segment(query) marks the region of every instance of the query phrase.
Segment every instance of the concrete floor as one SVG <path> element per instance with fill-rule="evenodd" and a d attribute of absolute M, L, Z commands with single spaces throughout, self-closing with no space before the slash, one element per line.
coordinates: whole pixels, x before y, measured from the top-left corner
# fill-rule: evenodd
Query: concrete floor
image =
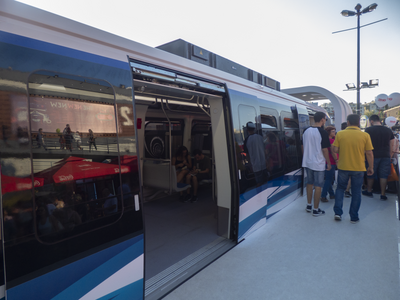
<path fill-rule="evenodd" d="M 386 299 L 393 300 L 400 299 L 399 268 L 400 247 L 399 242 L 400 222 L 397 218 L 396 211 L 397 195 L 389 195 L 387 201 L 379 201 L 379 195 L 374 195 L 373 199 L 363 196 L 359 214 L 360 222 L 352 225 L 348 213 L 350 198 L 345 198 L 343 220 L 339 222 L 333 219 L 333 199 L 328 203 L 321 203 L 320 207 L 326 211 L 326 216 L 314 217 L 305 211 L 306 197 L 297 200 L 268 220 L 266 225 L 256 231 L 241 243 L 162 299 L 168 300 L 241 299 L 297 299 L 336 299 L 367 300 Z"/>

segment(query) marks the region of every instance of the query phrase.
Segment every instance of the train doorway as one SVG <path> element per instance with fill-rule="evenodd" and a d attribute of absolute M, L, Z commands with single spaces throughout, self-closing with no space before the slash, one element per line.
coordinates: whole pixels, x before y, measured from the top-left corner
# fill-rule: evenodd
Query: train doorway
<path fill-rule="evenodd" d="M 232 200 L 232 182 L 228 175 L 232 166 L 228 149 L 229 136 L 224 103 L 228 99 L 223 85 L 207 82 L 177 74 L 131 61 L 134 80 L 134 91 L 136 114 L 138 124 L 138 138 L 145 231 L 145 299 L 157 299 L 171 290 L 214 260 L 235 245 L 231 230 Z M 182 156 L 180 152 L 183 146 L 188 151 Z M 194 174 L 193 170 L 199 170 L 202 176 Z"/>

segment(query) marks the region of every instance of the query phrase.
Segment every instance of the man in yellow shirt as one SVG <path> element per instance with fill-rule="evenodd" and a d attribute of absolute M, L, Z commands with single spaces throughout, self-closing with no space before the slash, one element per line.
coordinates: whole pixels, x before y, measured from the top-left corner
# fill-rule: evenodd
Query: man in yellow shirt
<path fill-rule="evenodd" d="M 344 192 L 347 186 L 349 180 L 351 177 L 351 183 L 352 197 L 349 214 L 351 219 L 351 223 L 355 223 L 359 222 L 358 212 L 361 204 L 361 191 L 364 173 L 366 171 L 365 162 L 365 155 L 366 155 L 369 167 L 368 166 L 367 175 L 371 175 L 374 173 L 373 166 L 373 148 L 370 136 L 366 133 L 361 131 L 359 127 L 360 121 L 360 116 L 356 114 L 352 114 L 347 117 L 348 128 L 337 133 L 335 141 L 333 144 L 333 151 L 339 154 L 339 161 L 337 165 L 338 171 L 338 183 L 336 191 L 334 210 L 335 214 L 335 220 L 340 221 L 343 213 L 343 202 Z"/>

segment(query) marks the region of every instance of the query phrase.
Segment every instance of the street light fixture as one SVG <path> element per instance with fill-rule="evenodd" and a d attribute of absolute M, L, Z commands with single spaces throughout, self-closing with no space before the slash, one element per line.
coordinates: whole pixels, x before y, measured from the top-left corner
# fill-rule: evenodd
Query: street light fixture
<path fill-rule="evenodd" d="M 369 82 L 361 82 L 359 88 L 359 89 L 368 88 L 374 88 L 378 86 L 379 84 L 379 79 L 372 79 L 374 80 L 369 80 Z M 350 83 L 346 84 L 347 89 L 343 91 L 345 91 L 358 90 L 355 84 L 353 83 Z"/>
<path fill-rule="evenodd" d="M 360 91 L 361 87 L 360 80 L 360 16 L 363 14 L 368 13 L 376 9 L 377 5 L 378 4 L 374 3 L 360 11 L 362 7 L 360 3 L 355 6 L 355 11 L 344 10 L 341 12 L 342 16 L 348 17 L 351 16 L 357 16 L 357 83 L 356 87 L 357 91 L 357 114 L 361 115 L 360 114 Z"/>
<path fill-rule="evenodd" d="M 373 80 L 369 80 L 369 87 L 375 87 L 379 85 L 379 79 L 371 79 Z"/>
<path fill-rule="evenodd" d="M 348 83 L 347 85 L 346 83 L 347 90 L 355 90 L 356 89 L 356 85 L 355 87 L 354 83 Z"/>

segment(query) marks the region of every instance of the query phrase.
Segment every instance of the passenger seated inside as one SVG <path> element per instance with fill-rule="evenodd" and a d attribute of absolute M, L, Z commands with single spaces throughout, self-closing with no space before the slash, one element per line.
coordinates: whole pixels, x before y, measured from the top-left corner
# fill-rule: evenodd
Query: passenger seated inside
<path fill-rule="evenodd" d="M 175 166 L 177 179 L 177 186 L 178 188 L 183 187 L 186 185 L 183 181 L 185 177 L 189 172 L 192 168 L 192 164 L 190 155 L 189 154 L 188 149 L 184 146 L 180 146 L 177 150 L 175 155 L 172 159 L 172 165 Z"/>
<path fill-rule="evenodd" d="M 193 195 L 192 197 L 190 188 L 187 189 L 187 193 L 186 197 L 183 202 L 191 201 L 192 203 L 197 202 L 198 198 L 197 197 L 198 185 L 201 180 L 210 179 L 211 163 L 210 158 L 204 155 L 201 150 L 197 149 L 193 151 L 195 159 L 193 169 L 187 174 L 186 179 L 186 184 L 193 186 Z"/>

